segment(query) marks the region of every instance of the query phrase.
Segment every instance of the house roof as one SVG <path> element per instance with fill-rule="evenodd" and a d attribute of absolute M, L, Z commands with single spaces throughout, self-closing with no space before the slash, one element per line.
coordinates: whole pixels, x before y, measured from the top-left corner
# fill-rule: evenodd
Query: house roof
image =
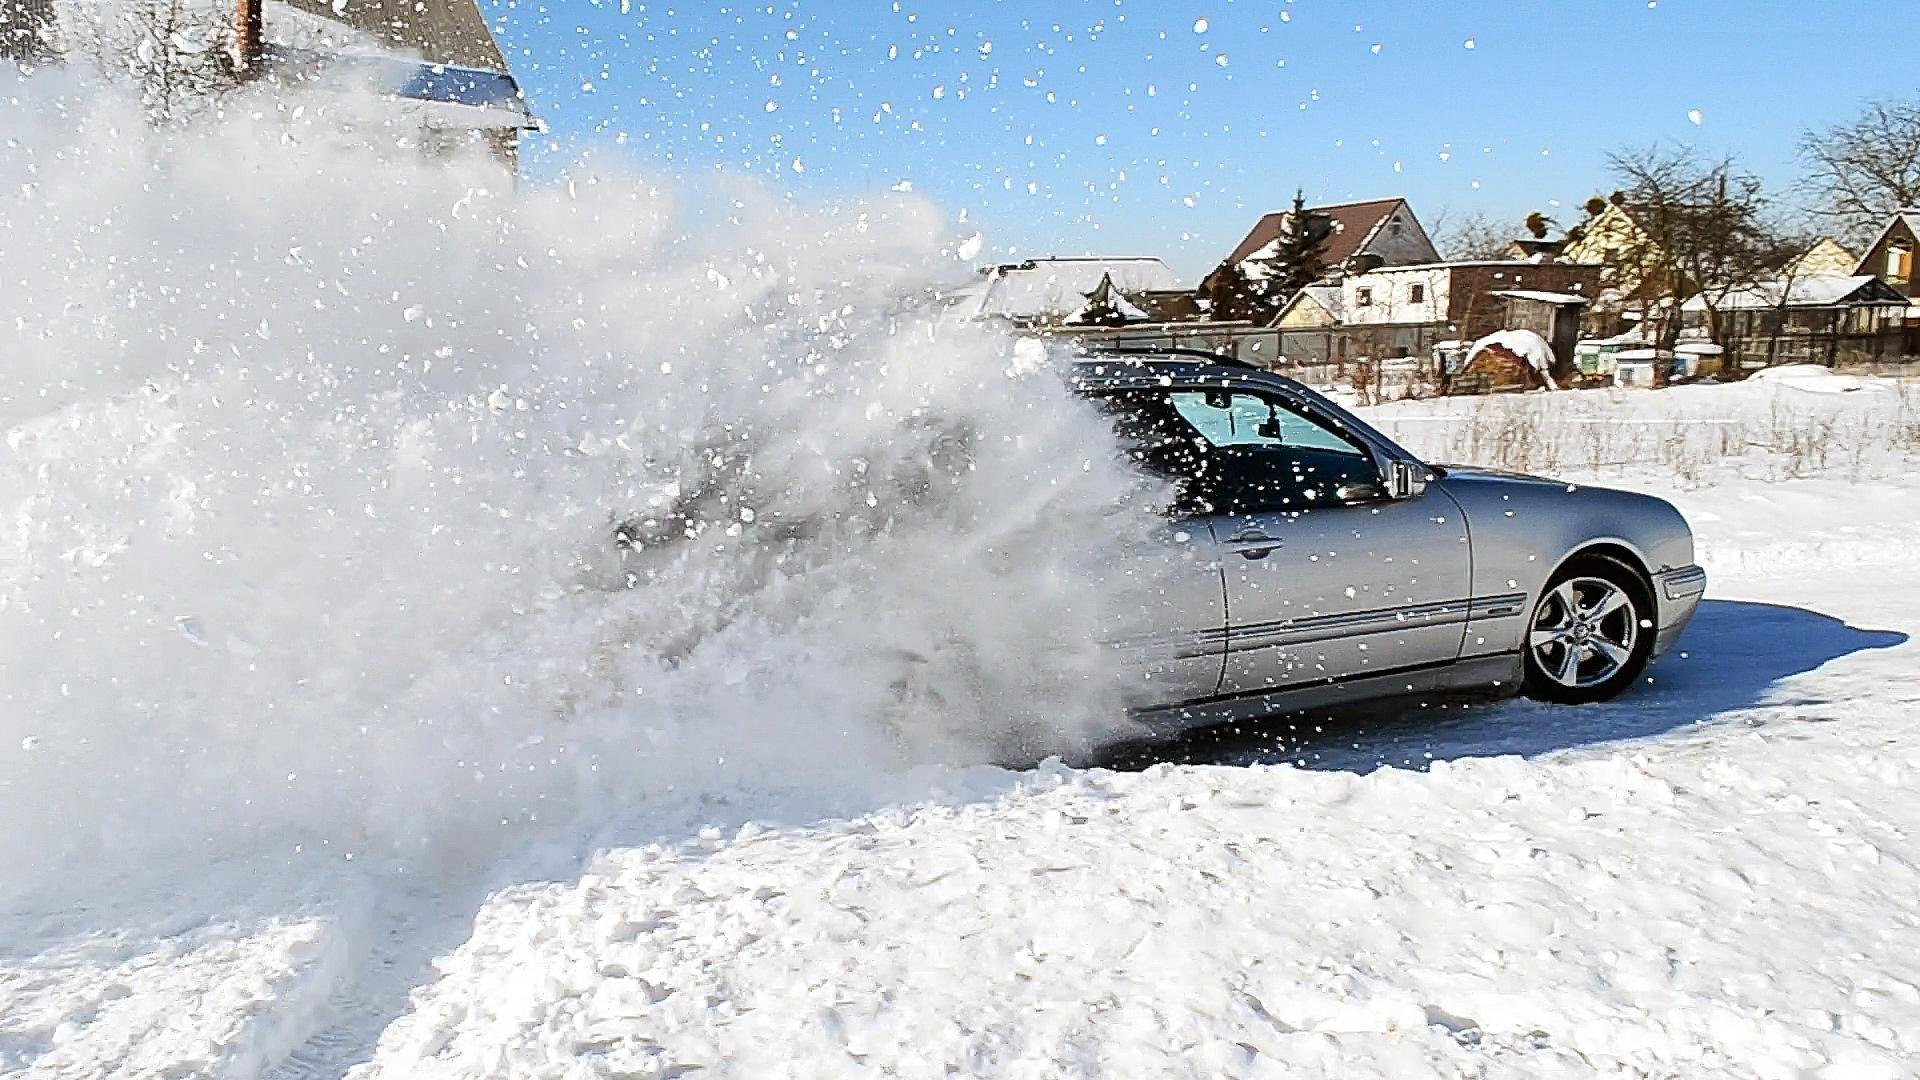
<path fill-rule="evenodd" d="M 1394 210 L 1406 202 L 1401 197 L 1306 208 L 1308 213 L 1325 215 L 1333 220 L 1334 229 L 1321 252 L 1321 259 L 1327 266 L 1337 266 L 1361 251 L 1369 240 Z M 1239 263 L 1279 239 L 1286 220 L 1291 214 L 1290 210 L 1269 213 L 1263 216 L 1227 258 L 1227 263 Z"/>
<path fill-rule="evenodd" d="M 1783 307 L 1825 307 L 1846 304 L 1905 305 L 1908 301 L 1872 275 L 1824 275 L 1796 279 L 1789 282 L 1771 281 L 1724 292 L 1717 297 L 1715 307 L 1721 310 L 1763 309 Z M 1696 312 L 1707 309 L 1706 295 L 1698 295 L 1685 302 L 1682 310 Z"/>
<path fill-rule="evenodd" d="M 1822 236 L 1785 265 L 1788 274 L 1854 274 L 1861 258 L 1830 237 Z"/>
<path fill-rule="evenodd" d="M 538 129 L 525 95 L 505 63 L 476 4 L 469 0 L 430 5 L 394 0 L 269 0 L 263 10 L 267 57 L 283 77 L 306 79 L 331 66 L 349 71 L 355 84 L 371 86 L 399 103 L 429 127 L 456 129 Z"/>
<path fill-rule="evenodd" d="M 1142 290 L 1131 294 L 1130 299 L 1145 311 L 1150 321 L 1163 322 L 1198 321 L 1206 316 L 1208 307 L 1197 293 L 1188 289 L 1170 290 Z"/>
<path fill-rule="evenodd" d="M 1537 290 L 1514 289 L 1493 291 L 1491 295 L 1502 297 L 1529 300 L 1555 305 L 1584 305 L 1590 302 L 1590 298 L 1576 294 Z"/>
<path fill-rule="evenodd" d="M 1897 224 L 1905 224 L 1911 234 L 1920 239 L 1920 208 L 1910 208 L 1898 209 L 1889 219 L 1887 224 L 1867 247 L 1855 267 L 1855 275 L 1872 273 L 1873 269 L 1868 264 L 1873 255 Z"/>
<path fill-rule="evenodd" d="M 1314 303 L 1337 322 L 1343 321 L 1345 312 L 1344 291 L 1342 286 L 1334 284 L 1318 284 L 1307 286 L 1295 293 L 1274 317 L 1275 326 L 1292 310 L 1303 303 Z"/>
<path fill-rule="evenodd" d="M 417 52 L 427 63 L 498 72 L 509 70 L 477 3 L 467 0 L 426 4 L 411 0 L 278 0 L 277 6 L 333 20 L 378 39 L 384 46 Z"/>
<path fill-rule="evenodd" d="M 989 267 L 982 271 L 982 278 L 954 294 L 963 313 L 974 316 L 1015 319 L 1060 320 L 1081 310 L 1104 279 L 1110 277 L 1114 286 L 1124 293 L 1178 289 L 1178 277 L 1162 260 L 1152 257 L 1051 257 Z"/>
<path fill-rule="evenodd" d="M 1299 295 L 1316 303 L 1336 319 L 1343 318 L 1345 308 L 1343 287 L 1336 285 L 1312 285 L 1303 289 Z"/>
<path fill-rule="evenodd" d="M 1489 260 L 1459 260 L 1385 266 L 1350 276 L 1356 279 L 1374 275 L 1387 275 L 1411 271 L 1424 271 L 1473 267 L 1506 267 L 1522 271 L 1539 270 L 1543 265 L 1562 268 L 1601 267 L 1601 262 L 1575 262 L 1557 261 L 1547 265 L 1530 259 L 1494 259 Z"/>

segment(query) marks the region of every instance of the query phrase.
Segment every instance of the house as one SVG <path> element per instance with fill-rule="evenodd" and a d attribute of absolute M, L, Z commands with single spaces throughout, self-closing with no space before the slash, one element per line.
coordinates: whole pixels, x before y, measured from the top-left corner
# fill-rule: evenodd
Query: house
<path fill-rule="evenodd" d="M 345 71 L 351 78 L 347 82 L 382 92 L 378 121 L 402 123 L 418 131 L 418 145 L 431 154 L 473 142 L 483 145 L 510 169 L 517 169 L 518 148 L 523 132 L 540 129 L 475 0 L 241 0 L 194 10 L 196 17 L 224 19 L 239 11 L 234 23 L 212 22 L 223 37 L 235 29 L 231 51 L 236 64 L 227 74 L 227 84 L 263 72 L 289 82 L 313 81 L 328 87 L 344 84 L 316 79 L 325 71 Z M 57 61 L 63 45 L 97 32 L 106 14 L 78 5 L 57 5 L 48 0 L 0 0 L 0 58 Z"/>
<path fill-rule="evenodd" d="M 1571 359 L 1584 308 L 1598 292 L 1602 269 L 1598 265 L 1498 260 L 1430 263 L 1382 268 L 1345 276 L 1336 284 L 1312 286 L 1298 294 L 1283 308 L 1274 325 L 1282 331 L 1281 353 L 1292 359 L 1315 355 L 1322 362 L 1338 362 L 1363 356 L 1378 358 L 1424 356 L 1441 340 L 1476 339 L 1500 330 L 1530 330 L 1550 342 L 1562 364 Z M 1324 350 L 1300 347 L 1299 341 L 1316 342 L 1316 334 L 1328 338 Z"/>
<path fill-rule="evenodd" d="M 517 172 L 519 144 L 525 132 L 543 130 L 532 115 L 476 0 L 245 0 L 248 5 L 261 6 L 268 61 L 291 73 L 328 65 L 356 67 L 362 77 L 387 90 L 400 116 L 418 125 L 423 149 L 443 153 L 473 140 Z"/>
<path fill-rule="evenodd" d="M 1682 305 L 1682 336 L 1696 341 L 1707 338 L 1710 304 L 1718 316 L 1721 344 L 1734 367 L 1749 369 L 1790 362 L 1830 365 L 1900 357 L 1908 351 L 1904 321 L 1910 301 L 1902 292 L 1878 277 L 1862 274 L 1783 279 L 1695 296 Z"/>
<path fill-rule="evenodd" d="M 1327 239 L 1317 254 L 1320 265 L 1330 272 L 1439 261 L 1440 255 L 1404 198 L 1391 198 L 1304 208 L 1297 213 L 1324 220 L 1329 230 Z M 1266 276 L 1263 268 L 1275 258 L 1284 237 L 1294 231 L 1296 210 L 1284 210 L 1264 215 L 1223 261 L 1223 265 L 1239 266 L 1256 279 Z M 1202 292 L 1208 291 L 1209 282 L 1202 282 Z"/>
<path fill-rule="evenodd" d="M 979 280 L 949 294 L 956 314 L 973 318 L 1002 319 L 1024 329 L 1065 325 L 1086 307 L 1094 293 L 1104 286 L 1126 300 L 1128 308 L 1143 322 L 1150 318 L 1147 307 L 1134 297 L 1179 291 L 1179 280 L 1168 265 L 1156 257 L 1107 257 L 1089 256 L 1037 258 L 982 268 Z"/>
<path fill-rule="evenodd" d="M 1855 274 L 1860 257 L 1831 238 L 1823 236 L 1803 252 L 1785 264 L 1782 275 L 1789 278 L 1806 277 L 1847 276 Z"/>
<path fill-rule="evenodd" d="M 1285 306 L 1275 320 L 1275 326 L 1284 329 L 1307 330 L 1323 330 L 1342 325 L 1345 311 L 1345 293 L 1341 284 L 1317 284 L 1306 287 Z"/>
<path fill-rule="evenodd" d="M 1568 262 L 1600 264 L 1606 268 L 1602 276 L 1602 289 L 1622 303 L 1653 300 L 1665 294 L 1668 286 L 1661 273 L 1671 262 L 1627 204 L 1615 202 L 1576 229 L 1560 249 L 1560 257 Z"/>
<path fill-rule="evenodd" d="M 1554 238 L 1527 236 L 1515 238 L 1508 243 L 1507 252 L 1510 258 L 1523 261 L 1542 262 L 1559 257 L 1566 242 L 1566 237 Z"/>
<path fill-rule="evenodd" d="M 1853 275 L 1871 275 L 1914 302 L 1915 308 L 1920 308 L 1920 282 L 1915 273 L 1916 250 L 1920 248 L 1920 208 L 1905 208 L 1895 212 L 1852 269 Z"/>

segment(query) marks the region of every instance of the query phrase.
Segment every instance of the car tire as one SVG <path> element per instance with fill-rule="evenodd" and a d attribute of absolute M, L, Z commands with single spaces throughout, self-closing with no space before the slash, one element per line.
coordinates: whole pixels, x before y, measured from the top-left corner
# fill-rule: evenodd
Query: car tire
<path fill-rule="evenodd" d="M 1524 675 L 1523 692 L 1531 698 L 1559 704 L 1580 705 L 1610 700 L 1638 680 L 1650 660 L 1654 646 L 1656 609 L 1651 585 L 1643 574 L 1616 559 L 1590 554 L 1570 560 L 1549 579 L 1529 617 L 1523 642 Z"/>

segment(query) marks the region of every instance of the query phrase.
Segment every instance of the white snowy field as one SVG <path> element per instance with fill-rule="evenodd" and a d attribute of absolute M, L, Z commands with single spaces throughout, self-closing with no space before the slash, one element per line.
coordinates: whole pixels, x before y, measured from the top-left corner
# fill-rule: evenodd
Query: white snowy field
<path fill-rule="evenodd" d="M 842 792 L 710 786 L 608 819 L 570 844 L 543 833 L 478 876 L 293 857 L 201 861 L 172 867 L 180 892 L 103 888 L 83 908 L 16 912 L 0 935 L 0 1067 L 33 1076 L 651 1077 L 656 1076 L 1563 1076 L 1900 1077 L 1920 1058 L 1920 751 L 1912 723 L 1920 700 L 1920 573 L 1910 556 L 1920 493 L 1894 443 L 1874 447 L 1879 475 L 1764 479 L 1768 455 L 1754 448 L 1677 486 L 1650 469 L 1609 479 L 1673 497 L 1694 524 L 1713 586 L 1681 653 L 1655 665 L 1647 685 L 1614 704 L 1573 711 L 1507 702 L 1285 725 L 1167 750 L 1233 764 L 1157 764 L 1140 771 L 924 767 Z M 1375 417 L 1408 430 L 1450 410 L 1595 408 L 1623 423 L 1664 423 L 1677 400 L 1730 420 L 1809 410 L 1859 425 L 1901 415 L 1897 388 L 1842 395 L 1750 384 L 1667 393 L 1390 406 Z"/>

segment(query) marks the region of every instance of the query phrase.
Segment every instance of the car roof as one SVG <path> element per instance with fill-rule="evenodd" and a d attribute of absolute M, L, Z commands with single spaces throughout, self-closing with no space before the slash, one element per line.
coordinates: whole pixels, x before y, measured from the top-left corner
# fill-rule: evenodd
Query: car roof
<path fill-rule="evenodd" d="M 1168 349 L 1116 349 L 1090 352 L 1073 358 L 1073 381 L 1084 389 L 1115 389 L 1139 386 L 1163 386 L 1169 383 L 1217 385 L 1237 383 L 1270 386 L 1289 390 L 1304 389 L 1293 380 L 1235 359 L 1194 350 Z"/>
<path fill-rule="evenodd" d="M 1197 351 L 1167 348 L 1093 351 L 1074 358 L 1071 384 L 1081 394 L 1177 387 L 1232 389 L 1236 386 L 1268 388 L 1310 412 L 1328 419 L 1377 449 L 1398 458 L 1418 461 L 1416 457 L 1367 423 L 1316 391 L 1292 379 L 1246 363 Z"/>

